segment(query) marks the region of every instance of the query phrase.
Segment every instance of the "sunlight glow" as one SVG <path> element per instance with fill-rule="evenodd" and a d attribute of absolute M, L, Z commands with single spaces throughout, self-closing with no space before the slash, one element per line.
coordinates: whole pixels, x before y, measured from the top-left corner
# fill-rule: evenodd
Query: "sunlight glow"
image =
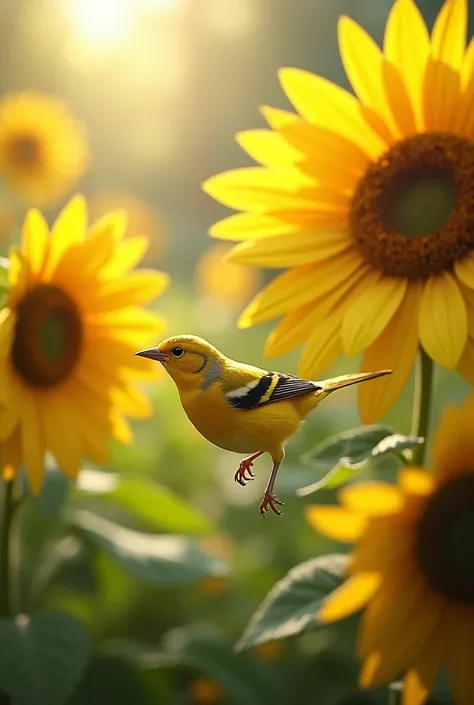
<path fill-rule="evenodd" d="M 142 0 L 144 5 L 150 8 L 159 12 L 168 12 L 173 11 L 177 9 L 180 2 L 180 0 Z"/>
<path fill-rule="evenodd" d="M 99 44 L 104 43 L 108 44 L 120 41 L 126 34 L 132 22 L 135 7 L 134 0 L 69 0 L 73 23 L 76 30 L 88 42 Z"/>

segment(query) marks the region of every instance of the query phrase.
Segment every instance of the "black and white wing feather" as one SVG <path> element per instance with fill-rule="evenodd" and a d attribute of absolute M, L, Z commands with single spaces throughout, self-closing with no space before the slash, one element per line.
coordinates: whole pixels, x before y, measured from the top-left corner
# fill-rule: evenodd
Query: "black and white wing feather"
<path fill-rule="evenodd" d="M 269 372 L 257 380 L 253 380 L 244 386 L 227 392 L 226 397 L 229 404 L 237 409 L 248 410 L 256 408 L 262 405 L 284 400 L 304 394 L 322 389 L 321 385 L 315 382 L 302 379 L 296 376 L 274 372 Z"/>

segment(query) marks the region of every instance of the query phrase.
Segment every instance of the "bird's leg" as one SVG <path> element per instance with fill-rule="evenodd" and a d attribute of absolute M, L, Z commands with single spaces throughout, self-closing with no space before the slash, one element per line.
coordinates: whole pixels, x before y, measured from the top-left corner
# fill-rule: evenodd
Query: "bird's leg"
<path fill-rule="evenodd" d="M 280 464 L 280 462 L 274 462 L 273 467 L 269 481 L 265 490 L 263 498 L 260 504 L 260 512 L 263 518 L 265 518 L 265 514 L 269 508 L 277 515 L 283 516 L 282 512 L 277 507 L 284 505 L 276 496 L 273 491 L 276 478 Z"/>
<path fill-rule="evenodd" d="M 234 476 L 234 480 L 243 486 L 245 486 L 246 483 L 254 478 L 254 474 L 252 473 L 251 468 L 253 465 L 253 461 L 264 453 L 264 451 L 259 451 L 254 454 L 241 460 L 239 467 Z M 249 476 L 248 478 L 246 474 L 248 472 Z"/>

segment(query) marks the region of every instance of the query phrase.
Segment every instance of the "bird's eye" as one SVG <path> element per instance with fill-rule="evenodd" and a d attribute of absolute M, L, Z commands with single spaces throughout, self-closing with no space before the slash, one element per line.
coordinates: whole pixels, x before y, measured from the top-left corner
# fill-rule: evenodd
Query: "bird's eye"
<path fill-rule="evenodd" d="M 171 352 L 174 357 L 178 358 L 183 356 L 185 351 L 184 350 L 182 347 L 178 346 L 177 346 L 173 348 Z"/>

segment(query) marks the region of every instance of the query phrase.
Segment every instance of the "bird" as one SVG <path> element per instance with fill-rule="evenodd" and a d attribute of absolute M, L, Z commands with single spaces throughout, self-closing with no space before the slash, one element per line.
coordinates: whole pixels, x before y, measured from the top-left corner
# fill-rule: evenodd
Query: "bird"
<path fill-rule="evenodd" d="M 278 470 L 285 456 L 285 443 L 297 432 L 305 418 L 320 402 L 333 392 L 344 387 L 390 374 L 392 370 L 348 374 L 320 381 L 306 380 L 294 375 L 270 371 L 230 359 L 204 339 L 193 335 L 177 335 L 166 339 L 154 347 L 136 352 L 135 355 L 161 363 L 176 385 L 182 406 L 189 420 L 202 436 L 218 447 L 241 454 L 246 454 L 234 476 L 235 481 L 243 486 L 255 477 L 252 468 L 255 460 L 267 451 L 273 460 L 273 467 L 259 508 L 263 518 L 269 509 L 282 516 L 280 508 L 283 504 L 275 493 L 274 488 Z"/>

